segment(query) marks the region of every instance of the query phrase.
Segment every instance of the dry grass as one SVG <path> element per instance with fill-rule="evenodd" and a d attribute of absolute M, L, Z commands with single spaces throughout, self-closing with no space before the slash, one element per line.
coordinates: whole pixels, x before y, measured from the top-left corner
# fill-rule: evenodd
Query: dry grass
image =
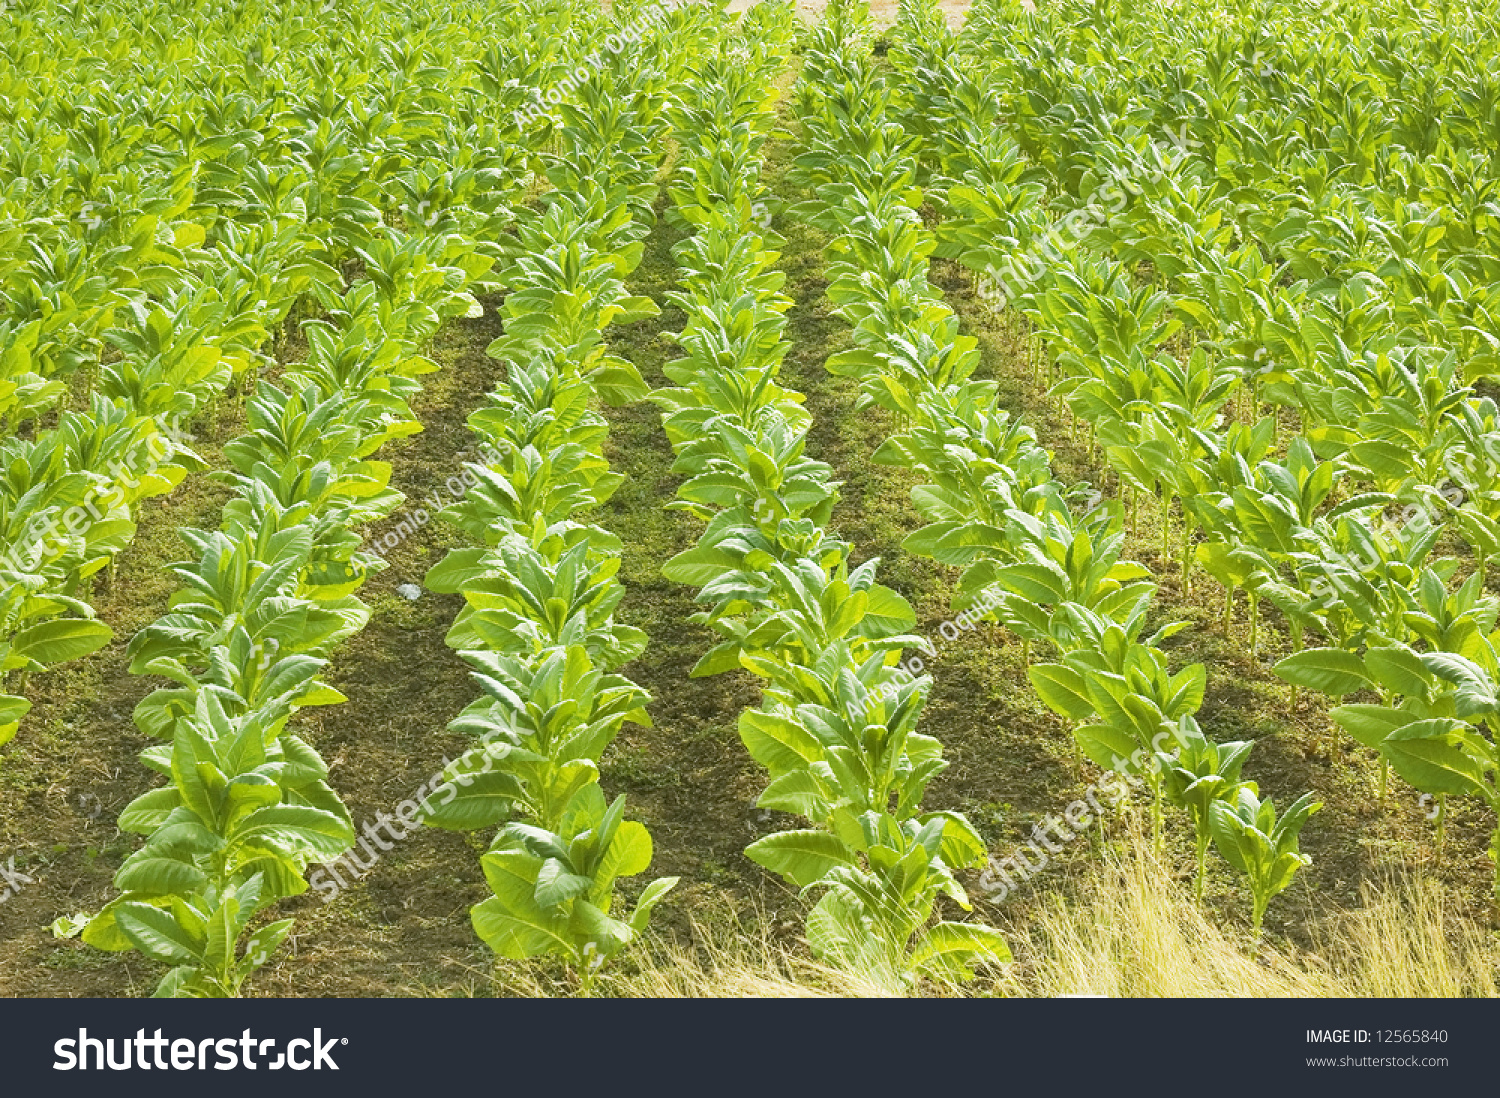
<path fill-rule="evenodd" d="M 1319 951 L 1341 960 L 1338 989 L 1328 993 L 1363 997 L 1495 997 L 1497 993 L 1497 950 L 1494 938 L 1468 920 L 1454 919 L 1446 912 L 1443 893 L 1437 883 L 1407 877 L 1397 879 L 1377 893 L 1366 886 L 1364 909 L 1343 916 L 1333 923 L 1332 941 Z"/>
<path fill-rule="evenodd" d="M 648 959 L 636 971 L 608 979 L 606 993 L 622 997 L 675 998 L 859 998 L 886 997 L 887 990 L 857 974 L 837 970 L 788 949 L 741 925 L 732 934 L 723 930 L 707 933 L 696 927 L 698 943 L 694 950 L 658 942 L 652 947 Z"/>
<path fill-rule="evenodd" d="M 1223 930 L 1207 917 L 1145 843 L 1133 839 L 1105 854 L 1078 902 L 1054 897 L 1010 933 L 1017 959 L 1001 973 L 982 977 L 963 989 L 925 985 L 917 994 L 1034 997 L 1093 994 L 1114 997 L 1494 997 L 1500 951 L 1481 928 L 1446 911 L 1440 885 L 1394 876 L 1378 889 L 1367 888 L 1361 909 L 1333 916 L 1314 926 L 1315 950 L 1291 951 L 1264 945 L 1252 957 L 1247 939 Z M 880 997 L 891 993 L 875 981 L 827 967 L 766 935 L 764 919 L 749 919 L 694 926 L 694 946 L 687 948 L 656 939 L 601 979 L 594 993 L 618 997 L 690 998 Z M 571 986 L 553 971 L 505 964 L 491 993 L 545 997 L 571 993 Z"/>
<path fill-rule="evenodd" d="M 1437 883 L 1393 876 L 1378 890 L 1366 887 L 1362 909 L 1331 917 L 1313 927 L 1316 950 L 1293 952 L 1262 946 L 1252 958 L 1248 941 L 1233 936 L 1208 919 L 1144 842 L 1135 841 L 1104 856 L 1084 904 L 1068 904 L 1056 899 L 1044 908 L 1031 928 L 1030 941 L 1006 978 L 1007 993 L 1035 996 L 1093 994 L 1121 997 L 1441 997 L 1496 995 L 1497 950 L 1478 926 L 1449 916 Z"/>
<path fill-rule="evenodd" d="M 601 974 L 591 991 L 596 997 L 637 998 L 887 998 L 889 991 L 856 973 L 842 971 L 814 961 L 806 953 L 774 942 L 764 928 L 773 922 L 760 913 L 746 921 L 722 910 L 712 924 L 692 922 L 693 946 L 685 947 L 654 935 Z M 463 994 L 534 998 L 551 998 L 578 994 L 577 983 L 549 960 L 523 964 L 502 961 L 489 976 L 475 971 Z M 412 989 L 415 994 L 428 994 L 427 989 Z"/>

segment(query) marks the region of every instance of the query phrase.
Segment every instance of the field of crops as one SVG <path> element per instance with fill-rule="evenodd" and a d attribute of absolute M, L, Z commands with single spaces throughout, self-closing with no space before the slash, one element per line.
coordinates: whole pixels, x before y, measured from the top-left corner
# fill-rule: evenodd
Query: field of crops
<path fill-rule="evenodd" d="M 1500 136 L 1500 7 L 1481 3 L 1005 0 L 806 6 L 629 0 L 143 0 L 10 0 L 0 10 L 0 995 L 221 996 L 734 993 L 735 988 L 929 994 L 1183 993 L 1131 974 L 1162 940 L 1213 951 L 1228 994 L 1275 976 L 1280 993 L 1495 994 L 1500 883 Z M 1071 927 L 1113 935 L 1119 972 L 1059 977 Z M 1109 921 L 1151 897 L 1162 925 Z M 1359 968 L 1384 949 L 1393 976 Z"/>

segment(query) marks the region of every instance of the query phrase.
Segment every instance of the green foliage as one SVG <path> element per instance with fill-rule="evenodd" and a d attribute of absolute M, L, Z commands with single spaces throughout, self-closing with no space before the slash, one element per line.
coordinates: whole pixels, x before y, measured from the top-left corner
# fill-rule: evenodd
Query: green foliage
<path fill-rule="evenodd" d="M 496 955 L 514 960 L 556 953 L 573 968 L 586 995 L 601 967 L 644 932 L 651 910 L 678 881 L 674 876 L 649 883 L 626 921 L 610 917 L 616 881 L 644 873 L 652 858 L 647 828 L 624 818 L 624 797 L 607 804 L 598 784 L 600 758 L 627 720 L 649 726 L 647 693 L 615 671 L 643 653 L 646 634 L 613 617 L 626 592 L 618 578 L 622 545 L 616 536 L 579 518 L 604 503 L 622 482 L 602 453 L 608 426 L 591 403 L 626 404 L 648 393 L 636 367 L 604 349 L 604 329 L 658 314 L 654 302 L 627 294 L 623 282 L 643 256 L 641 237 L 651 222 L 668 102 L 665 89 L 698 48 L 724 34 L 721 13 L 706 8 L 667 14 L 658 29 L 590 74 L 554 129 L 557 150 L 541 155 L 551 185 L 540 208 L 521 215 L 514 237 L 502 242 L 499 275 L 510 288 L 503 308 L 505 332 L 487 351 L 506 365 L 506 377 L 468 422 L 490 456 L 467 466 L 474 483 L 463 499 L 441 513 L 475 544 L 452 551 L 426 575 L 427 587 L 466 600 L 446 639 L 472 667 L 483 694 L 449 726 L 478 740 L 442 774 L 443 781 L 422 804 L 422 820 L 431 827 L 496 832 L 480 863 L 492 894 L 470 912 L 475 930 Z"/>
<path fill-rule="evenodd" d="M 420 351 L 445 319 L 477 310 L 470 292 L 501 256 L 486 242 L 529 176 L 525 155 L 461 149 L 482 134 L 469 107 L 443 119 L 418 104 L 486 89 L 492 108 L 516 97 L 472 65 L 421 68 L 417 95 L 397 54 L 383 53 L 373 71 L 350 39 L 268 57 L 262 21 L 251 12 L 197 34 L 200 12 L 151 10 L 109 31 L 133 37 L 163 19 L 198 49 L 190 64 L 157 66 L 149 87 L 127 66 L 91 87 L 72 120 L 91 132 L 87 188 L 114 195 L 73 259 L 103 266 L 49 333 L 26 328 L 27 361 L 8 351 L 8 365 L 28 369 L 41 354 L 60 375 L 84 366 L 104 341 L 113 348 L 92 395 L 93 420 L 65 411 L 56 429 L 8 455 L 9 485 L 23 505 L 0 504 L 0 514 L 27 525 L 59 508 L 86 511 L 92 520 L 35 554 L 18 553 L 6 628 L 7 669 L 31 670 L 93 651 L 110 637 L 72 590 L 130 539 L 129 507 L 171 488 L 204 463 L 168 433 L 167 422 L 199 411 L 236 379 L 251 387 L 245 433 L 223 446 L 226 468 L 215 475 L 234 489 L 217 530 L 183 530 L 193 557 L 170 567 L 180 586 L 164 615 L 130 641 L 131 672 L 170 680 L 138 703 L 135 724 L 160 743 L 142 752 L 142 763 L 166 780 L 123 811 L 120 828 L 147 836 L 115 875 L 120 896 L 95 915 L 59 928 L 105 950 L 134 949 L 169 968 L 158 995 L 235 996 L 248 976 L 269 960 L 292 924 L 259 918 L 276 902 L 306 891 L 308 868 L 340 858 L 356 835 L 319 754 L 288 727 L 299 708 L 346 700 L 318 678 L 328 656 L 369 619 L 355 593 L 383 562 L 363 549 L 357 528 L 388 516 L 403 502 L 376 450 L 420 429 L 407 403 L 434 366 Z M 254 381 L 273 333 L 300 315 L 306 354 L 271 380 Z M 519 3 L 496 18 L 493 33 L 542 31 L 534 13 Z M 79 231 L 65 203 L 35 225 L 51 244 Z M 374 3 L 354 12 L 379 42 L 400 30 Z M 453 50 L 462 26 L 442 21 L 426 37 L 431 50 Z M 84 352 L 73 360 L 56 356 L 45 341 L 67 334 Z M 0 713 L 8 737 L 26 705 L 16 697 Z M 15 272 L 8 251 L 0 262 L 8 293 Z M 47 478 L 45 493 L 23 487 L 24 477 Z M 208 85 L 190 75 L 202 64 L 216 74 Z M 124 119 L 113 140 L 105 116 Z M 180 115 L 190 85 L 193 119 Z M 43 307 L 28 297 L 18 317 Z"/>
<path fill-rule="evenodd" d="M 876 581 L 878 558 L 853 566 L 851 547 L 826 531 L 838 494 L 829 466 L 803 456 L 809 421 L 799 398 L 774 380 L 786 350 L 780 277 L 768 270 L 776 258 L 752 222 L 761 189 L 755 177 L 770 105 L 763 91 L 783 57 L 766 52 L 748 70 L 726 55 L 702 61 L 703 86 L 675 117 L 685 156 L 672 191 L 675 219 L 698 230 L 675 249 L 683 291 L 672 296 L 689 320 L 677 339 L 687 353 L 665 369 L 676 387 L 655 394 L 684 481 L 675 507 L 707 522 L 697 545 L 665 563 L 664 576 L 699 588 L 700 621 L 721 638 L 692 671 L 695 676 L 746 668 L 763 681 L 763 705 L 740 716 L 740 738 L 771 779 L 757 805 L 801 816 L 813 826 L 762 836 L 745 851 L 752 860 L 801 887 L 825 892 L 807 920 L 808 941 L 817 955 L 895 987 L 922 975 L 967 979 L 977 966 L 1009 958 L 1001 939 L 988 927 L 932 921 L 941 894 L 969 907 L 952 869 L 982 863 L 984 847 L 971 825 L 958 814 L 921 811 L 926 785 L 946 767 L 938 741 L 915 730 L 930 680 L 897 666 L 905 649 L 931 650 L 911 629 L 916 618 L 906 599 Z M 910 276 L 930 253 L 909 221 L 890 233 L 873 217 L 868 238 L 839 237 L 829 294 L 858 314 L 869 339 L 888 318 L 884 304 L 870 295 L 870 262 L 892 278 Z M 848 165 L 830 144 L 799 159 L 798 165 L 844 202 L 850 217 L 876 212 L 863 188 L 844 182 L 845 167 L 875 173 L 889 150 L 876 150 L 871 161 Z M 915 385 L 935 350 L 958 381 L 974 369 L 973 340 L 950 355 L 927 338 L 904 349 L 903 365 Z M 905 409 L 912 390 L 871 371 L 865 399 Z M 836 367 L 865 376 L 870 363 L 854 353 Z M 831 13 L 857 34 L 868 12 Z M 707 187 L 732 162 L 736 181 Z M 937 332 L 950 345 L 957 328 L 951 317 Z"/>
<path fill-rule="evenodd" d="M 1299 833 L 1309 817 L 1322 806 L 1310 793 L 1303 795 L 1278 817 L 1273 800 L 1260 801 L 1254 783 L 1242 783 L 1231 797 L 1214 800 L 1209 807 L 1209 829 L 1219 853 L 1247 878 L 1253 897 L 1252 925 L 1258 936 L 1268 902 L 1290 885 L 1297 870 L 1311 861 L 1298 850 Z"/>
<path fill-rule="evenodd" d="M 1213 807 L 1216 802 L 1235 802 L 1241 787 L 1240 772 L 1253 747 L 1250 741 L 1216 743 L 1204 737 L 1192 717 L 1184 716 L 1175 736 L 1180 748 L 1174 753 L 1156 752 L 1155 761 L 1161 772 L 1161 788 L 1166 799 L 1186 811 L 1194 828 L 1196 844 L 1195 894 L 1201 902 L 1207 850 L 1213 835 L 1212 825 Z"/>

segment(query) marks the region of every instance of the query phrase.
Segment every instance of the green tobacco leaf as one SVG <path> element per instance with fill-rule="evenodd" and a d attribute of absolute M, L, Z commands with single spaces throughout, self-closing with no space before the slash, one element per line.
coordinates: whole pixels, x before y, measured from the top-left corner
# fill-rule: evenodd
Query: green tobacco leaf
<path fill-rule="evenodd" d="M 1035 664 L 1028 668 L 1028 675 L 1034 687 L 1045 704 L 1056 713 L 1072 721 L 1083 721 L 1095 716 L 1095 709 L 1087 694 L 1083 676 L 1065 664 L 1048 664 Z"/>
<path fill-rule="evenodd" d="M 1316 648 L 1297 653 L 1284 659 L 1275 666 L 1274 673 L 1288 683 L 1338 697 L 1369 687 L 1371 682 L 1363 661 L 1356 654 L 1340 649 Z"/>
<path fill-rule="evenodd" d="M 14 737 L 18 729 L 20 720 L 28 713 L 32 703 L 26 698 L 12 695 L 0 695 L 0 747 Z"/>
<path fill-rule="evenodd" d="M 422 803 L 420 820 L 428 826 L 450 830 L 471 831 L 493 826 L 507 819 L 515 802 L 524 793 L 521 784 L 514 775 L 497 769 L 467 777 L 464 782 L 452 781 L 440 786 Z"/>
<path fill-rule="evenodd" d="M 1378 748 L 1391 733 L 1412 721 L 1412 714 L 1384 706 L 1365 704 L 1352 704 L 1333 708 L 1330 712 L 1330 717 L 1356 740 L 1367 747 Z"/>
<path fill-rule="evenodd" d="M 818 881 L 837 865 L 854 865 L 854 852 L 837 836 L 825 831 L 797 830 L 767 835 L 746 848 L 746 855 L 758 864 L 804 887 Z"/>
<path fill-rule="evenodd" d="M 112 630 L 104 623 L 90 619 L 57 619 L 36 624 L 19 631 L 12 639 L 12 651 L 45 666 L 52 666 L 85 657 L 104 647 L 113 638 Z"/>
<path fill-rule="evenodd" d="M 114 914 L 119 930 L 143 954 L 152 960 L 171 965 L 191 964 L 199 960 L 201 955 L 201 943 L 195 940 L 180 926 L 169 912 L 147 904 L 128 902 L 119 905 Z"/>
<path fill-rule="evenodd" d="M 1414 787 L 1424 792 L 1462 794 L 1480 792 L 1484 789 L 1484 764 L 1465 750 L 1465 736 L 1470 730 L 1462 721 L 1441 718 L 1412 722 L 1391 733 L 1381 746 L 1397 772 Z"/>
<path fill-rule="evenodd" d="M 1012 957 L 1002 934 L 994 928 L 980 924 L 968 923 L 942 922 L 932 927 L 922 936 L 909 961 L 912 969 L 963 980 L 971 976 L 973 967 L 980 963 L 1009 962 Z"/>
<path fill-rule="evenodd" d="M 642 893 L 630 917 L 629 924 L 636 933 L 644 932 L 653 909 L 679 882 L 680 878 L 675 877 L 658 878 L 650 883 Z"/>

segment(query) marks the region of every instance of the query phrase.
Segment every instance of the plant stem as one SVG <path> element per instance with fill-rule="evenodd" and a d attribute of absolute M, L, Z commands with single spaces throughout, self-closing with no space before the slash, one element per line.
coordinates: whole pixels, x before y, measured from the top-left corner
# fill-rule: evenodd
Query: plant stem
<path fill-rule="evenodd" d="M 1438 862 L 1441 863 L 1444 846 L 1447 810 L 1446 794 L 1442 793 L 1438 795 L 1439 806 L 1437 820 L 1436 852 Z"/>
<path fill-rule="evenodd" d="M 1253 591 L 1248 593 L 1250 612 L 1250 652 L 1253 660 L 1258 659 L 1258 597 Z"/>
<path fill-rule="evenodd" d="M 1181 542 L 1182 578 L 1183 595 L 1191 594 L 1190 577 L 1192 560 L 1191 551 L 1192 522 L 1184 508 Z"/>
<path fill-rule="evenodd" d="M 1151 796 L 1153 849 L 1159 856 L 1163 851 L 1164 847 L 1163 836 L 1163 814 L 1159 772 L 1149 782 Z M 1154 758 L 1150 765 L 1155 766 Z"/>
<path fill-rule="evenodd" d="M 1169 561 L 1169 520 L 1170 498 L 1164 487 L 1161 493 L 1161 558 L 1163 562 Z"/>

